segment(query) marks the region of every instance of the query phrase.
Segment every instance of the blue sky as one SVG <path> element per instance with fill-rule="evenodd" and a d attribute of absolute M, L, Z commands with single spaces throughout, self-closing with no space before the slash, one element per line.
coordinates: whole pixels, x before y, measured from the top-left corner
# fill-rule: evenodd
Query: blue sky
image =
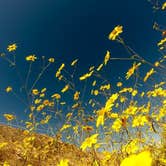
<path fill-rule="evenodd" d="M 142 56 L 147 59 L 154 61 L 158 59 L 158 55 L 156 43 L 161 39 L 161 34 L 154 31 L 152 27 L 154 22 L 155 21 L 159 20 L 161 24 L 164 24 L 165 17 L 165 13 L 154 13 L 150 4 L 145 0 L 134 1 L 132 0 L 119 1 L 109 0 L 86 0 L 82 1 L 74 0 L 21 0 L 0 0 L 0 52 L 6 52 L 6 48 L 8 44 L 17 43 L 18 47 L 16 52 L 19 70 L 23 71 L 27 69 L 24 60 L 26 55 L 34 54 L 38 57 L 44 56 L 49 57 L 54 57 L 58 63 L 64 62 L 69 63 L 76 58 L 80 58 L 79 67 L 80 65 L 79 71 L 80 75 L 86 72 L 89 66 L 98 64 L 103 60 L 106 50 L 110 50 L 112 57 L 127 57 L 128 55 L 123 47 L 118 44 L 108 40 L 108 35 L 116 25 L 121 25 L 125 28 L 122 36 L 128 44 Z M 12 97 L 5 94 L 4 89 L 6 86 L 11 85 L 18 90 L 19 84 L 18 79 L 15 75 L 13 70 L 8 67 L 7 63 L 0 60 L 0 73 L 1 81 L 0 85 L 1 89 L 0 95 L 1 113 L 8 112 L 16 112 L 16 114 L 22 118 L 24 116 L 19 101 Z M 111 62 L 106 75 L 107 75 L 112 82 L 115 82 L 116 78 L 120 73 L 124 74 L 131 63 L 125 62 Z M 51 91 L 56 86 L 53 75 L 60 64 L 55 64 L 38 86 L 41 87 L 49 87 Z"/>

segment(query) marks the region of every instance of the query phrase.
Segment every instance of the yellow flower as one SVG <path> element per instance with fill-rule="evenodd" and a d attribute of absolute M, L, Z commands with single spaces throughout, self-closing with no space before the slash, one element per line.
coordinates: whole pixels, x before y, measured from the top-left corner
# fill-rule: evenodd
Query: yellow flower
<path fill-rule="evenodd" d="M 51 96 L 51 97 L 57 99 L 58 101 L 61 97 L 61 95 L 57 93 L 56 93 Z"/>
<path fill-rule="evenodd" d="M 60 129 L 60 133 L 61 132 L 71 127 L 72 126 L 68 124 L 64 124 L 62 128 Z"/>
<path fill-rule="evenodd" d="M 136 117 L 134 118 L 132 123 L 132 127 L 145 126 L 143 125 L 149 121 L 147 119 L 146 116 L 142 115 L 136 115 L 138 116 L 134 116 Z"/>
<path fill-rule="evenodd" d="M 8 93 L 12 91 L 12 87 L 8 86 L 6 89 L 7 94 Z"/>
<path fill-rule="evenodd" d="M 98 115 L 96 123 L 96 127 L 99 127 L 100 125 L 104 125 L 104 122 L 105 110 L 103 107 L 102 109 L 98 111 Z"/>
<path fill-rule="evenodd" d="M 10 166 L 10 165 L 6 160 L 3 164 L 3 166 Z"/>
<path fill-rule="evenodd" d="M 65 66 L 65 64 L 63 62 L 57 71 L 56 74 L 57 79 L 59 77 L 60 77 L 61 72 Z"/>
<path fill-rule="evenodd" d="M 54 63 L 55 59 L 54 58 L 50 58 L 49 57 L 48 62 L 53 63 Z"/>
<path fill-rule="evenodd" d="M 15 51 L 17 49 L 17 45 L 14 43 L 15 44 L 8 45 L 7 50 L 10 52 Z"/>
<path fill-rule="evenodd" d="M 69 160 L 67 159 L 61 159 L 60 163 L 56 166 L 68 166 Z"/>
<path fill-rule="evenodd" d="M 103 63 L 101 64 L 97 67 L 97 71 L 100 71 L 102 69 L 103 65 Z"/>
<path fill-rule="evenodd" d="M 37 104 L 41 103 L 41 99 L 35 99 L 34 103 Z"/>
<path fill-rule="evenodd" d="M 71 66 L 75 66 L 75 65 L 78 61 L 78 59 L 76 59 L 71 62 Z"/>
<path fill-rule="evenodd" d="M 122 86 L 122 82 L 118 82 L 117 85 L 117 87 L 121 87 Z"/>
<path fill-rule="evenodd" d="M 47 115 L 45 119 L 40 121 L 41 124 L 47 124 L 50 119 L 51 119 L 51 115 Z"/>
<path fill-rule="evenodd" d="M 105 108 L 106 112 L 111 111 L 112 107 L 114 106 L 114 102 L 118 99 L 119 94 L 117 93 L 114 94 L 113 93 L 107 101 L 106 100 Z"/>
<path fill-rule="evenodd" d="M 30 61 L 34 62 L 37 58 L 35 55 L 30 55 L 26 57 L 26 61 Z"/>
<path fill-rule="evenodd" d="M 106 65 L 110 59 L 110 52 L 108 50 L 107 52 L 104 59 L 104 64 Z"/>
<path fill-rule="evenodd" d="M 126 74 L 126 79 L 128 79 L 133 75 L 135 71 L 141 64 L 141 63 L 136 64 L 135 61 L 133 65 L 131 68 L 130 68 Z"/>
<path fill-rule="evenodd" d="M 109 39 L 111 40 L 115 40 L 119 35 L 120 34 L 123 32 L 123 26 L 118 25 L 118 27 L 117 25 L 109 35 Z"/>
<path fill-rule="evenodd" d="M 84 131 L 90 132 L 91 131 L 95 129 L 91 126 L 84 126 L 82 127 Z"/>
<path fill-rule="evenodd" d="M 99 91 L 98 90 L 94 90 L 93 93 L 96 97 L 99 93 Z"/>
<path fill-rule="evenodd" d="M 162 6 L 162 10 L 165 10 L 166 8 L 166 2 L 164 2 Z"/>
<path fill-rule="evenodd" d="M 124 112 L 125 114 L 130 115 L 134 115 L 136 112 L 138 108 L 135 106 L 130 105 Z"/>
<path fill-rule="evenodd" d="M 121 166 L 151 166 L 152 164 L 152 160 L 151 153 L 149 151 L 145 151 L 143 152 L 142 152 L 137 155 L 131 155 L 128 157 L 124 159 L 120 165 Z"/>
<path fill-rule="evenodd" d="M 48 89 L 44 88 L 41 90 L 41 93 L 47 92 L 45 91 Z"/>
<path fill-rule="evenodd" d="M 90 147 L 88 148 L 92 147 L 92 145 L 97 143 L 97 138 L 99 134 L 94 134 L 91 136 L 86 138 L 81 145 L 81 147 L 80 147 L 83 151 L 86 150 L 87 147 Z"/>
<path fill-rule="evenodd" d="M 90 77 L 92 76 L 90 75 L 92 75 L 94 71 L 93 70 L 91 71 L 90 72 L 85 74 L 78 79 L 83 80 L 84 80 Z"/>
<path fill-rule="evenodd" d="M 95 86 L 96 84 L 96 80 L 94 80 L 92 84 L 92 86 Z"/>
<path fill-rule="evenodd" d="M 15 116 L 11 114 L 3 114 L 3 115 L 6 119 L 7 121 L 11 121 L 15 119 Z"/>
<path fill-rule="evenodd" d="M 154 69 L 153 68 L 148 72 L 147 72 L 145 77 L 144 78 L 144 82 L 146 82 L 149 77 L 154 73 L 155 73 Z"/>
<path fill-rule="evenodd" d="M 74 100 L 78 100 L 79 98 L 80 92 L 76 91 L 74 95 Z"/>
<path fill-rule="evenodd" d="M 105 90 L 109 90 L 111 87 L 111 85 L 109 84 L 105 85 L 100 86 L 100 90 L 105 91 Z"/>
<path fill-rule="evenodd" d="M 43 104 L 39 105 L 36 109 L 38 111 L 39 111 L 43 110 L 45 106 Z"/>
<path fill-rule="evenodd" d="M 33 95 L 38 95 L 39 93 L 40 92 L 36 89 L 33 89 L 32 92 Z"/>
<path fill-rule="evenodd" d="M 63 93 L 64 93 L 69 89 L 69 85 L 68 84 L 66 85 L 65 86 L 61 91 Z"/>
<path fill-rule="evenodd" d="M 50 102 L 49 101 L 48 99 L 47 99 L 43 101 L 43 104 L 46 106 L 48 106 Z"/>
<path fill-rule="evenodd" d="M 122 125 L 122 121 L 118 118 L 113 122 L 112 128 L 114 131 L 119 132 L 120 128 L 121 130 Z"/>

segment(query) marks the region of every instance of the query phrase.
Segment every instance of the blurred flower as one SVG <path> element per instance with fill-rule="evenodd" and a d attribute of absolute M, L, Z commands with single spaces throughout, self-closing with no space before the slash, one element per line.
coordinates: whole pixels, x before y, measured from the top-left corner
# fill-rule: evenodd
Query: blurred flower
<path fill-rule="evenodd" d="M 71 66 L 75 66 L 75 65 L 78 61 L 78 59 L 75 59 L 75 60 L 71 62 Z"/>
<path fill-rule="evenodd" d="M 156 72 L 155 71 L 153 68 L 148 72 L 147 71 L 146 75 L 143 80 L 144 80 L 145 83 L 149 77 Z"/>
<path fill-rule="evenodd" d="M 8 93 L 12 91 L 12 87 L 10 86 L 9 85 L 6 89 L 7 94 Z"/>
<path fill-rule="evenodd" d="M 61 91 L 63 93 L 64 93 L 69 89 L 69 85 L 68 84 L 66 85 L 65 86 Z"/>
<path fill-rule="evenodd" d="M 34 62 L 37 58 L 35 55 L 30 55 L 26 57 L 26 61 L 30 61 Z"/>
<path fill-rule="evenodd" d="M 68 166 L 69 160 L 67 159 L 61 159 L 60 163 L 56 166 Z"/>
<path fill-rule="evenodd" d="M 48 62 L 53 63 L 54 63 L 55 59 L 54 58 L 50 58 L 49 57 Z"/>
<path fill-rule="evenodd" d="M 162 10 L 165 10 L 166 8 L 166 3 L 165 1 L 162 5 Z"/>
<path fill-rule="evenodd" d="M 117 85 L 117 87 L 121 87 L 122 86 L 122 82 L 118 82 Z"/>
<path fill-rule="evenodd" d="M 152 159 L 151 155 L 149 151 L 145 151 L 143 152 L 142 152 L 137 155 L 131 155 L 123 160 L 121 164 L 119 165 L 122 166 L 151 166 L 152 164 Z"/>
<path fill-rule="evenodd" d="M 109 35 L 109 39 L 111 40 L 115 40 L 119 35 L 120 34 L 123 32 L 123 26 L 118 25 L 118 27 L 117 25 Z"/>
<path fill-rule="evenodd" d="M 97 143 L 97 138 L 99 134 L 94 134 L 91 136 L 86 138 L 81 145 L 81 147 L 80 147 L 83 151 L 88 147 L 92 147 L 93 144 Z"/>
<path fill-rule="evenodd" d="M 7 50 L 10 52 L 15 51 L 17 49 L 17 45 L 14 43 L 15 44 L 8 45 Z"/>
<path fill-rule="evenodd" d="M 11 114 L 3 114 L 3 115 L 6 119 L 7 121 L 11 121 L 15 119 L 15 116 Z"/>
<path fill-rule="evenodd" d="M 136 64 L 135 62 L 134 62 L 132 67 L 130 68 L 126 74 L 126 79 L 128 79 L 133 75 L 135 71 L 141 64 L 141 63 Z"/>
<path fill-rule="evenodd" d="M 74 100 L 78 100 L 79 98 L 80 92 L 76 91 L 74 95 Z"/>
<path fill-rule="evenodd" d="M 57 99 L 57 100 L 61 98 L 61 95 L 57 93 L 54 94 L 50 97 Z"/>
<path fill-rule="evenodd" d="M 108 50 L 107 52 L 104 59 L 104 64 L 106 65 L 110 59 L 110 52 Z"/>
<path fill-rule="evenodd" d="M 38 89 L 33 89 L 32 92 L 33 95 L 38 95 L 39 93 Z"/>

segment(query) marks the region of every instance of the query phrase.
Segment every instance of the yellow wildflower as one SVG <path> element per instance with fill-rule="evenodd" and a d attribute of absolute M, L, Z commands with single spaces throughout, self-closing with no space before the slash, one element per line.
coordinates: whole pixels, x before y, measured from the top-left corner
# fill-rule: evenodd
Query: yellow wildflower
<path fill-rule="evenodd" d="M 93 70 L 91 71 L 90 72 L 85 74 L 78 79 L 83 80 L 84 80 L 90 77 L 92 76 L 90 75 L 92 75 L 94 71 Z"/>
<path fill-rule="evenodd" d="M 142 152 L 137 155 L 131 155 L 123 160 L 121 164 L 119 165 L 122 166 L 140 166 L 138 165 L 142 166 L 140 165 L 145 166 L 151 166 L 152 164 L 152 160 L 151 153 L 148 151 L 144 151 Z"/>
<path fill-rule="evenodd" d="M 101 64 L 97 67 L 97 71 L 100 71 L 102 69 L 103 65 L 103 63 Z"/>
<path fill-rule="evenodd" d="M 61 132 L 71 127 L 72 126 L 68 124 L 64 124 L 60 130 L 60 132 Z"/>
<path fill-rule="evenodd" d="M 91 136 L 86 138 L 81 145 L 81 147 L 80 147 L 83 151 L 87 149 L 85 148 L 87 148 L 90 147 L 88 148 L 93 147 L 91 146 L 97 143 L 97 138 L 99 134 L 94 134 Z"/>
<path fill-rule="evenodd" d="M 33 95 L 38 95 L 39 93 L 40 92 L 36 89 L 33 89 L 32 92 Z"/>
<path fill-rule="evenodd" d="M 142 115 L 138 115 L 136 116 L 135 116 L 132 123 L 132 127 L 145 126 L 143 125 L 149 121 L 147 119 L 146 116 Z"/>
<path fill-rule="evenodd" d="M 51 115 L 48 115 L 44 118 L 46 119 L 41 120 L 40 123 L 43 124 L 47 124 L 50 119 L 51 119 Z"/>
<path fill-rule="evenodd" d="M 120 34 L 123 32 L 123 26 L 118 25 L 118 27 L 117 25 L 109 35 L 109 39 L 111 40 L 115 40 L 119 35 Z"/>
<path fill-rule="evenodd" d="M 65 64 L 63 62 L 57 71 L 56 74 L 57 79 L 59 77 L 60 77 L 61 72 L 65 66 Z"/>
<path fill-rule="evenodd" d="M 14 115 L 10 114 L 3 114 L 3 115 L 6 119 L 7 121 L 11 121 L 15 119 L 16 117 Z"/>
<path fill-rule="evenodd" d="M 69 160 L 67 159 L 61 159 L 60 163 L 56 166 L 68 166 Z"/>
<path fill-rule="evenodd" d="M 107 101 L 106 100 L 105 108 L 106 112 L 111 111 L 112 107 L 113 107 L 114 103 L 118 98 L 119 94 L 117 93 L 114 94 L 113 93 Z"/>
<path fill-rule="evenodd" d="M 91 131 L 95 129 L 91 126 L 84 126 L 82 127 L 84 131 L 90 132 Z"/>
<path fill-rule="evenodd" d="M 34 103 L 37 104 L 41 103 L 41 99 L 35 99 Z"/>
<path fill-rule="evenodd" d="M 57 99 L 58 101 L 61 97 L 61 95 L 57 93 L 56 93 L 51 96 L 51 97 Z"/>
<path fill-rule="evenodd" d="M 135 62 L 134 62 L 132 67 L 130 68 L 126 74 L 126 79 L 128 79 L 133 75 L 135 71 L 141 64 L 141 63 L 136 64 Z"/>
<path fill-rule="evenodd" d="M 71 66 L 75 66 L 78 61 L 78 59 L 76 59 L 71 62 Z"/>
<path fill-rule="evenodd" d="M 104 64 L 106 65 L 110 59 L 110 52 L 108 50 L 107 52 L 104 59 Z"/>
<path fill-rule="evenodd" d="M 111 85 L 109 84 L 105 85 L 101 85 L 100 87 L 100 90 L 105 91 L 105 90 L 109 90 L 111 87 Z"/>
<path fill-rule="evenodd" d="M 38 111 L 39 111 L 43 110 L 45 106 L 43 104 L 39 105 L 36 109 Z"/>
<path fill-rule="evenodd" d="M 35 55 L 30 55 L 26 57 L 26 61 L 30 61 L 34 62 L 37 58 Z"/>
<path fill-rule="evenodd" d="M 99 93 L 99 91 L 98 90 L 94 90 L 93 93 L 96 97 Z"/>
<path fill-rule="evenodd" d="M 17 49 L 17 45 L 14 43 L 15 44 L 8 45 L 7 50 L 10 52 L 15 51 Z"/>
<path fill-rule="evenodd" d="M 55 59 L 54 58 L 50 58 L 49 57 L 48 62 L 53 63 L 54 63 Z"/>
<path fill-rule="evenodd" d="M 6 160 L 3 164 L 3 166 L 10 166 L 10 165 Z"/>
<path fill-rule="evenodd" d="M 64 93 L 69 89 L 69 85 L 68 84 L 66 85 L 65 86 L 61 91 L 63 93 Z"/>
<path fill-rule="evenodd" d="M 118 82 L 117 85 L 117 87 L 121 87 L 122 86 L 122 82 Z"/>
<path fill-rule="evenodd" d="M 112 128 L 114 131 L 119 132 L 120 128 L 121 130 L 122 125 L 122 121 L 118 118 L 113 122 Z"/>
<path fill-rule="evenodd" d="M 104 122 L 105 110 L 103 107 L 102 109 L 98 111 L 98 115 L 96 123 L 96 127 L 99 127 L 100 125 L 104 125 Z"/>
<path fill-rule="evenodd" d="M 12 91 L 12 87 L 10 86 L 9 85 L 6 89 L 7 94 L 8 93 Z"/>
<path fill-rule="evenodd" d="M 145 77 L 144 78 L 144 82 L 146 82 L 149 77 L 154 73 L 155 73 L 154 69 L 153 68 L 148 72 L 147 72 Z"/>
<path fill-rule="evenodd" d="M 96 84 L 96 80 L 94 80 L 92 84 L 92 86 L 95 86 Z"/>
<path fill-rule="evenodd" d="M 48 89 L 44 88 L 41 90 L 41 93 L 47 92 L 45 91 Z"/>
<path fill-rule="evenodd" d="M 162 10 L 165 10 L 166 8 L 166 3 L 165 1 L 162 5 Z"/>
<path fill-rule="evenodd" d="M 80 92 L 76 91 L 74 95 L 74 100 L 78 100 L 79 98 Z"/>

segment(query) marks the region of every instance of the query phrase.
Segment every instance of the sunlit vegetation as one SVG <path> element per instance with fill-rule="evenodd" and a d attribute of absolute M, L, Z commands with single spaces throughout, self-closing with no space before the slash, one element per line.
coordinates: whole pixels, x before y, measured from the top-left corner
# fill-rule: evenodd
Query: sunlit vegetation
<path fill-rule="evenodd" d="M 1 130 L 0 139 L 0 164 L 5 166 L 14 165 L 34 166 L 41 165 L 74 166 L 84 166 L 88 165 L 99 166 L 158 166 L 162 166 L 166 165 L 166 84 L 166 29 L 162 29 L 159 24 L 155 22 L 152 28 L 161 34 L 161 40 L 155 42 L 158 49 L 158 60 L 154 62 L 141 56 L 127 44 L 123 36 L 125 27 L 118 25 L 107 35 L 110 42 L 116 42 L 126 49 L 130 56 L 122 58 L 115 57 L 111 53 L 111 49 L 104 52 L 103 61 L 95 66 L 90 66 L 86 73 L 78 73 L 77 70 L 80 62 L 79 59 L 74 59 L 69 65 L 64 62 L 59 63 L 52 57 L 47 59 L 44 57 L 38 57 L 32 54 L 25 57 L 25 60 L 29 67 L 28 71 L 25 71 L 27 77 L 22 82 L 21 92 L 24 93 L 24 98 L 20 97 L 13 85 L 7 85 L 5 90 L 8 95 L 12 95 L 25 105 L 27 118 L 20 123 L 26 128 L 24 130 L 11 128 L 4 125 L 0 126 Z M 123 78 L 117 79 L 116 83 L 112 83 L 102 75 L 111 61 L 117 61 L 119 60 L 128 61 L 132 62 Z M 45 74 L 48 68 L 52 68 L 52 64 L 56 64 L 57 68 L 53 77 L 57 80 L 59 84 L 63 85 L 62 89 L 56 89 L 50 93 L 47 91 L 48 87 L 38 88 L 41 79 Z M 16 69 L 18 76 L 20 77 L 16 62 L 17 58 L 23 58 L 16 56 L 18 48 L 17 43 L 12 43 L 7 47 L 7 51 L 1 54 L 1 59 L 6 61 L 12 68 Z M 6 120 L 6 124 L 13 126 L 16 121 L 21 121 L 14 115 L 7 112 L 3 115 Z M 42 61 L 42 68 L 32 83 L 32 67 L 40 62 L 38 60 Z M 161 4 L 150 1 L 153 6 L 154 10 L 165 12 L 166 8 L 166 2 Z M 38 134 L 41 128 L 47 132 Z M 77 85 L 79 81 L 81 85 Z"/>

